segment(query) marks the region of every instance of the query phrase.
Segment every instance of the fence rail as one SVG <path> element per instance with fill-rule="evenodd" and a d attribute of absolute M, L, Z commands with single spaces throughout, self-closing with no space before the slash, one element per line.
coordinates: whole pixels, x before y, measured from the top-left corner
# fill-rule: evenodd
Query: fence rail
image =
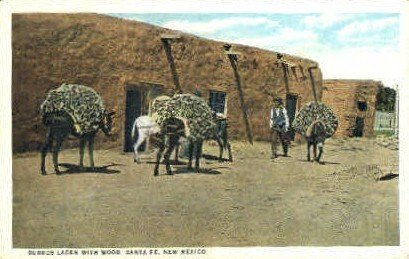
<path fill-rule="evenodd" d="M 396 122 L 396 115 L 395 113 L 383 112 L 378 111 L 375 113 L 375 117 L 374 130 L 378 131 L 381 130 L 395 130 L 397 125 Z"/>

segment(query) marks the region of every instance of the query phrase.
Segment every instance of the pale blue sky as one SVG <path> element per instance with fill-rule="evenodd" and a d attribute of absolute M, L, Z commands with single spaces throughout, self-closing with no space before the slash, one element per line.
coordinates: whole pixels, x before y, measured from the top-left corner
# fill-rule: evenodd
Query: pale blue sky
<path fill-rule="evenodd" d="M 111 14 L 111 15 L 128 19 L 141 21 L 164 27 L 194 34 L 206 38 L 259 47 L 265 49 L 283 52 L 312 59 L 319 62 L 325 78 L 369 79 L 380 80 L 388 86 L 394 86 L 398 81 L 397 71 L 399 52 L 399 14 L 389 13 L 356 13 L 352 14 L 332 13 L 284 14 L 222 14 L 218 13 L 202 14 L 193 13 L 173 14 L 145 14 Z"/>

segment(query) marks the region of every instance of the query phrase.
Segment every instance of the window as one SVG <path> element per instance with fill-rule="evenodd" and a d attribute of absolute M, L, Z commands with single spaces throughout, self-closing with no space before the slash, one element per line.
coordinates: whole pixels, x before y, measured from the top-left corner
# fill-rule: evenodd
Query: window
<path fill-rule="evenodd" d="M 212 110 L 218 113 L 224 113 L 225 110 L 226 94 L 225 92 L 214 91 L 210 91 L 209 102 L 209 104 Z"/>
<path fill-rule="evenodd" d="M 358 101 L 358 109 L 361 111 L 366 111 L 367 109 L 367 103 L 364 101 Z"/>

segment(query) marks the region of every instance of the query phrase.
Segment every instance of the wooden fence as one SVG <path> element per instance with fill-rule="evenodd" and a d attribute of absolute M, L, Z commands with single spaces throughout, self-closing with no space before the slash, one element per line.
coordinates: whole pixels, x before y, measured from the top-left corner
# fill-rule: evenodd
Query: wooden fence
<path fill-rule="evenodd" d="M 396 120 L 396 114 L 394 113 L 384 112 L 376 111 L 375 116 L 374 130 L 376 131 L 389 130 L 395 130 L 397 125 Z"/>

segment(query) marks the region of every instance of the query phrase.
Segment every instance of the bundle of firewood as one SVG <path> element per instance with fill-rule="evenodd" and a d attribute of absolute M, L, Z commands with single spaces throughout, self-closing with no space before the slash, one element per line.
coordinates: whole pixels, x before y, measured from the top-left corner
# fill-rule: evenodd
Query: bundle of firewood
<path fill-rule="evenodd" d="M 62 84 L 61 86 L 48 92 L 45 100 L 40 107 L 40 113 L 42 117 L 54 114 L 59 114 L 64 113 L 69 115 L 73 120 L 77 133 L 81 134 L 93 131 L 98 128 L 103 116 L 105 109 L 102 99 L 98 93 L 90 87 L 74 84 Z"/>
<path fill-rule="evenodd" d="M 318 120 L 322 121 L 325 125 L 326 133 L 327 138 L 331 137 L 335 132 L 338 126 L 338 120 L 333 111 L 329 107 L 322 103 L 318 102 L 310 102 L 301 108 L 299 112 L 296 115 L 294 120 L 292 124 L 293 129 L 297 132 L 303 135 L 307 132 L 308 127 L 314 122 Z"/>
<path fill-rule="evenodd" d="M 155 120 L 161 127 L 165 119 L 173 117 L 180 119 L 185 122 L 185 126 L 189 128 L 185 131 L 189 133 L 187 137 L 193 139 L 208 139 L 212 137 L 214 133 L 215 125 L 212 119 L 212 112 L 209 106 L 203 98 L 190 94 L 175 94 L 172 98 L 168 99 L 165 98 L 155 99 L 152 106 Z"/>

